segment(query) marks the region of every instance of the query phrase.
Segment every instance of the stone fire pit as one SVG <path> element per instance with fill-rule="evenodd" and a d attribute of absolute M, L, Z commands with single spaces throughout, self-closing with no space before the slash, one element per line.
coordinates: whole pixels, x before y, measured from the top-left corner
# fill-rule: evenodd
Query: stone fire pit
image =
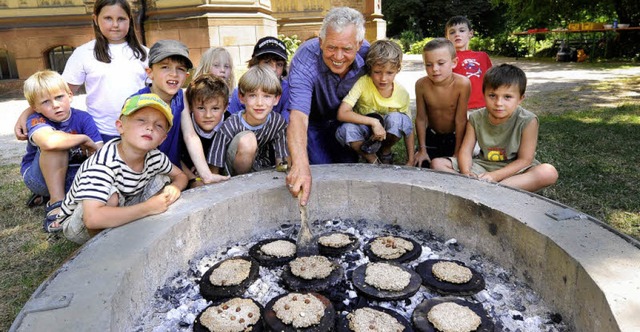
<path fill-rule="evenodd" d="M 394 223 L 410 230 L 427 229 L 440 236 L 457 239 L 459 243 L 514 271 L 515 275 L 528 283 L 547 304 L 557 309 L 569 326 L 576 331 L 640 331 L 640 243 L 612 230 L 602 223 L 556 202 L 528 193 L 455 175 L 411 168 L 387 166 L 358 165 L 313 166 L 314 189 L 309 206 L 311 219 L 351 218 Z M 261 172 L 188 192 L 165 213 L 102 233 L 87 244 L 36 290 L 11 327 L 11 331 L 131 330 L 142 313 L 149 309 L 155 290 L 177 271 L 187 269 L 189 260 L 232 240 L 260 235 L 263 229 L 274 228 L 286 221 L 299 220 L 297 203 L 284 187 L 284 173 Z"/>

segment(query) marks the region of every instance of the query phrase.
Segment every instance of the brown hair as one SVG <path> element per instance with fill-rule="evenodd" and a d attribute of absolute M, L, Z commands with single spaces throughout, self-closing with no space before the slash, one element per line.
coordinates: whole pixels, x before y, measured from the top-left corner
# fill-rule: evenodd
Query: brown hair
<path fill-rule="evenodd" d="M 244 95 L 251 92 L 254 92 L 260 89 L 264 92 L 278 96 L 282 94 L 282 89 L 280 81 L 273 70 L 267 66 L 253 66 L 244 74 L 243 74 L 238 83 L 238 93 Z"/>
<path fill-rule="evenodd" d="M 456 57 L 456 51 L 455 47 L 452 42 L 447 39 L 442 37 L 438 37 L 433 39 L 426 43 L 424 47 L 423 48 L 423 53 L 426 52 L 432 51 L 441 48 L 447 48 L 447 49 L 451 55 L 452 59 Z"/>
<path fill-rule="evenodd" d="M 100 28 L 96 22 L 101 10 L 106 6 L 119 5 L 125 12 L 129 19 L 129 29 L 125 38 L 126 42 L 133 51 L 135 57 L 144 62 L 147 58 L 147 53 L 139 41 L 135 32 L 134 23 L 131 8 L 127 0 L 97 0 L 94 5 L 93 15 L 95 15 L 95 19 L 91 19 L 96 41 L 94 49 L 94 56 L 99 62 L 110 63 L 111 61 L 111 57 L 109 53 L 109 43 L 106 37 L 101 33 Z"/>
<path fill-rule="evenodd" d="M 485 88 L 496 89 L 502 86 L 517 86 L 519 90 L 520 96 L 524 95 L 526 90 L 527 80 L 526 75 L 522 69 L 510 64 L 503 63 L 497 66 L 494 66 L 487 71 L 484 76 L 482 90 L 484 94 Z"/>
<path fill-rule="evenodd" d="M 209 100 L 216 98 L 222 98 L 226 109 L 229 99 L 229 87 L 223 79 L 211 74 L 207 73 L 198 76 L 190 82 L 185 92 L 188 104 L 190 109 L 194 111 L 196 103 L 205 103 Z"/>

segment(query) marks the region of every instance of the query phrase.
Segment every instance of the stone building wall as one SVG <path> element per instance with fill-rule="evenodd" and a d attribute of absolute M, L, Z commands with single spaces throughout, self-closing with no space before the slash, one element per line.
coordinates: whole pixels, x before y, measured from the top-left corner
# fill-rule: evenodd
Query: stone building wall
<path fill-rule="evenodd" d="M 253 46 L 259 38 L 269 35 L 296 35 L 303 40 L 317 35 L 324 15 L 332 6 L 349 6 L 364 13 L 367 23 L 367 40 L 373 40 L 385 37 L 384 21 L 380 12 L 380 0 L 309 0 L 303 1 L 291 0 L 133 0 L 134 17 L 139 16 L 141 3 L 147 3 L 145 24 L 136 27 L 148 46 L 161 39 L 178 39 L 189 47 L 191 60 L 197 65 L 203 52 L 210 47 L 223 46 L 232 54 L 236 67 L 244 67 L 252 52 Z M 95 0 L 0 0 L 0 65 L 8 60 L 1 55 L 9 53 L 20 80 L 25 79 L 37 70 L 49 68 L 47 54 L 52 48 L 62 46 L 75 47 L 94 39 L 91 23 L 91 14 Z"/>

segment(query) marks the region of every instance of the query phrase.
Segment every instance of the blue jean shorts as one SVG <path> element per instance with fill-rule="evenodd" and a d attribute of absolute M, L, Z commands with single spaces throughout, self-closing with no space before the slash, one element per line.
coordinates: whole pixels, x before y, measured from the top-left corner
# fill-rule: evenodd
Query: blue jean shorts
<path fill-rule="evenodd" d="M 348 146 L 353 142 L 363 141 L 369 138 L 372 134 L 372 129 L 366 125 L 350 123 L 344 123 L 339 126 L 336 132 L 336 138 L 341 145 Z M 411 118 L 406 114 L 399 112 L 391 112 L 384 116 L 384 125 L 386 132 L 397 137 L 404 137 L 413 133 L 413 124 Z"/>
<path fill-rule="evenodd" d="M 40 154 L 39 150 L 36 154 L 32 163 L 24 172 L 23 177 L 24 182 L 27 187 L 32 193 L 42 196 L 50 196 L 46 183 L 39 164 Z M 65 193 L 70 189 L 80 165 L 68 167 L 65 179 Z"/>

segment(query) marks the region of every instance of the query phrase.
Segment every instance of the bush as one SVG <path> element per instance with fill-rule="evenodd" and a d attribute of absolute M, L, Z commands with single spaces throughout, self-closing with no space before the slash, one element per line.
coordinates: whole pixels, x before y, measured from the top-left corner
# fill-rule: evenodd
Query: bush
<path fill-rule="evenodd" d="M 289 58 L 289 63 L 293 55 L 299 46 L 302 42 L 298 37 L 297 35 L 286 36 L 281 34 L 279 36 L 278 34 L 278 39 L 282 40 L 286 46 L 288 58 Z"/>
<path fill-rule="evenodd" d="M 415 31 L 409 30 L 405 30 L 407 31 L 403 31 L 400 35 L 400 44 L 403 50 L 403 52 L 407 52 L 411 47 L 412 44 L 419 40 L 419 36 Z"/>
<path fill-rule="evenodd" d="M 424 39 L 416 42 L 412 44 L 411 45 L 409 49 L 409 54 L 422 54 L 424 46 L 431 40 L 434 38 L 432 37 L 428 37 Z"/>

